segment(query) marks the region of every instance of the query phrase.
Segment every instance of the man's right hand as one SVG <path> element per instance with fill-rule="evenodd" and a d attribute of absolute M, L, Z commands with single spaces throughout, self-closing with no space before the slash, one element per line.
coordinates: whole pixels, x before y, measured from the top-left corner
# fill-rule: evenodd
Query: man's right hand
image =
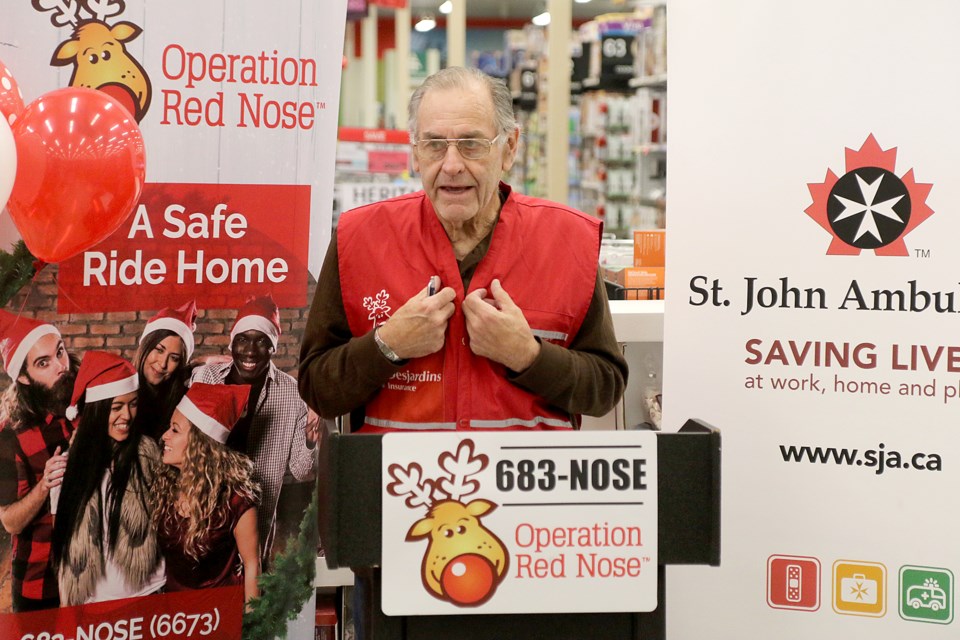
<path fill-rule="evenodd" d="M 429 284 L 398 309 L 379 329 L 379 338 L 401 358 L 406 359 L 426 356 L 440 351 L 444 345 L 445 334 L 449 320 L 455 312 L 454 300 L 457 293 L 450 287 L 444 287 L 430 297 Z"/>
<path fill-rule="evenodd" d="M 40 485 L 47 491 L 54 487 L 58 486 L 62 483 L 67 463 L 67 456 L 61 453 L 61 448 L 58 446 L 53 456 L 46 461 L 43 476 Z"/>

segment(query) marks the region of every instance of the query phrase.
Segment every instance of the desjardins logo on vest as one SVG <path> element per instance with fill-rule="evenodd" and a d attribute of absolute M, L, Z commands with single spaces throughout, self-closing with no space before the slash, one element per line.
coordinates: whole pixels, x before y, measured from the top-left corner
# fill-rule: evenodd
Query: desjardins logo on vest
<path fill-rule="evenodd" d="M 405 391 L 412 392 L 417 391 L 417 385 L 412 383 L 442 383 L 442 373 L 427 371 L 418 372 L 404 371 L 399 371 L 392 375 L 386 385 L 388 389 L 399 391 Z"/>

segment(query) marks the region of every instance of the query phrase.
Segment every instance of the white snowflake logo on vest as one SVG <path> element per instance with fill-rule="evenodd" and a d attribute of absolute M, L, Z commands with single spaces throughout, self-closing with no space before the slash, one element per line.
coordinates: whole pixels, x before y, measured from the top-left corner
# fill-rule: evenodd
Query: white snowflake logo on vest
<path fill-rule="evenodd" d="M 369 311 L 368 319 L 372 320 L 374 328 L 386 322 L 390 315 L 391 309 L 388 302 L 390 296 L 383 288 L 375 297 L 365 296 L 363 300 L 363 307 Z"/>

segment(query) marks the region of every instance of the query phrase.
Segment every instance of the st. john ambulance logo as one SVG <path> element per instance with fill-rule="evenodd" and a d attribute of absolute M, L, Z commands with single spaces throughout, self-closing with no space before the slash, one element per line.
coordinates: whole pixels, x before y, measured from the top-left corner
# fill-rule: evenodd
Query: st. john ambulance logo
<path fill-rule="evenodd" d="M 933 185 L 915 182 L 912 168 L 900 178 L 895 174 L 896 148 L 882 150 L 871 133 L 859 150 L 845 149 L 846 172 L 838 178 L 829 168 L 823 183 L 807 183 L 814 202 L 804 211 L 833 236 L 831 243 L 827 250 L 827 255 L 858 255 L 863 250 L 873 250 L 877 256 L 905 256 L 909 254 L 903 237 L 934 213 L 926 204 L 926 199 Z"/>

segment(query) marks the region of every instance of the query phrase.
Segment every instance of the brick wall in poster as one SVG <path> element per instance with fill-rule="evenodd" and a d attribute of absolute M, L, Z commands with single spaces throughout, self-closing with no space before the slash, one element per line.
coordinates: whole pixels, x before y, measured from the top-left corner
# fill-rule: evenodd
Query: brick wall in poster
<path fill-rule="evenodd" d="M 140 334 L 147 320 L 156 313 L 156 309 L 122 312 L 57 314 L 57 265 L 48 265 L 32 283 L 28 283 L 6 306 L 6 310 L 52 323 L 60 330 L 68 351 L 78 356 L 88 350 L 98 349 L 116 353 L 131 361 L 135 354 Z M 277 351 L 273 358 L 274 365 L 296 378 L 300 345 L 316 283 L 308 276 L 307 307 L 280 309 L 281 333 Z M 229 332 L 236 315 L 236 309 L 199 309 L 197 321 L 195 356 L 212 355 L 229 355 Z M 7 376 L 0 376 L 0 390 L 10 384 Z"/>

